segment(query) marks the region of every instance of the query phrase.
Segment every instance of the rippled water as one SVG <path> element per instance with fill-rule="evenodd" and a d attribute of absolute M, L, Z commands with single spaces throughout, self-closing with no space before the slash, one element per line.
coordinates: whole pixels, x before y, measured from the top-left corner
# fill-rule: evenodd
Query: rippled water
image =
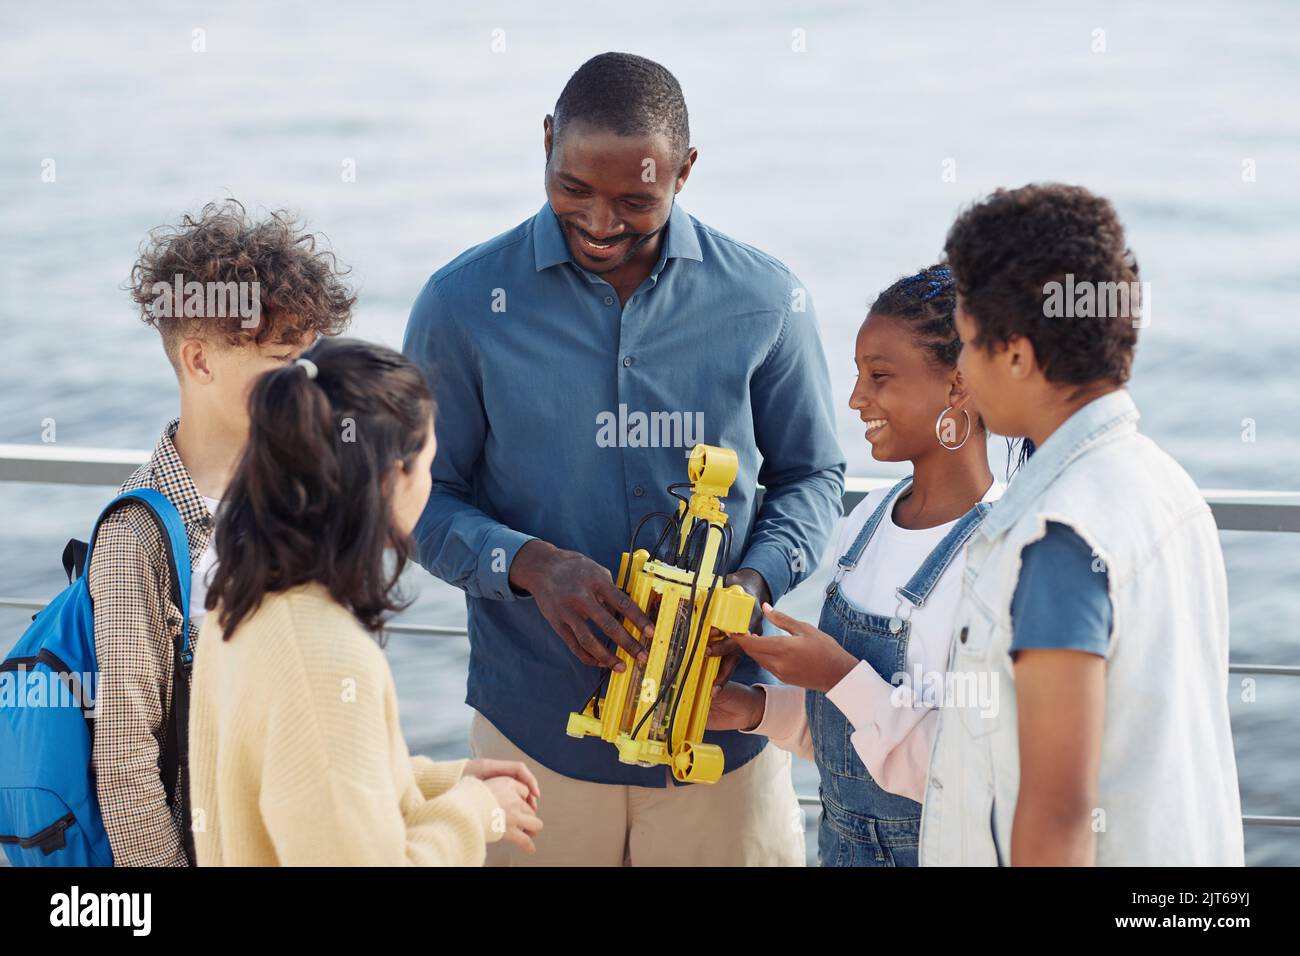
<path fill-rule="evenodd" d="M 530 216 L 541 204 L 541 121 L 570 72 L 592 53 L 625 48 L 665 62 L 684 84 L 701 158 L 680 202 L 710 224 L 786 260 L 814 294 L 835 387 L 841 441 L 854 474 L 897 474 L 872 462 L 848 401 L 852 340 L 867 301 L 884 283 L 935 258 L 955 210 L 993 187 L 1040 179 L 1080 182 L 1115 199 L 1153 292 L 1153 325 L 1143 333 L 1133 388 L 1147 431 L 1179 458 L 1203 487 L 1300 490 L 1295 359 L 1300 353 L 1300 26 L 1291 4 L 1183 4 L 1162 10 L 1083 2 L 1062 10 L 944 3 L 862 12 L 857 4 L 729 5 L 698 1 L 655 5 L 467 4 L 452 8 L 325 2 L 254 5 L 9 5 L 0 40 L 0 314 L 3 343 L 0 442 L 37 442 L 48 417 L 61 444 L 148 449 L 176 406 L 173 380 L 154 333 L 137 320 L 121 287 L 146 230 L 228 193 L 253 206 L 298 208 L 354 269 L 361 293 L 353 333 L 397 346 L 412 299 L 429 273 L 458 252 Z M 1300 536 L 1226 533 L 1236 660 L 1298 663 Z M 108 490 L 0 484 L 0 594 L 50 597 L 62 584 L 58 556 L 67 536 L 84 534 Z M 1300 814 L 1296 757 L 1300 684 L 1261 677 L 1252 704 L 1233 699 L 1233 718 L 1246 812 Z M 394 637 L 390 648 L 412 748 L 443 756 L 467 752 L 463 640 Z M 458 593 L 419 571 L 409 581 L 421 593 L 410 620 L 460 624 L 464 610 Z M 1250 863 L 1300 863 L 1296 831 L 1249 829 Z M 788 599 L 792 613 L 815 618 L 824 571 Z M 0 650 L 15 639 L 26 617 L 0 611 Z M 799 790 L 816 791 L 812 766 L 797 761 Z M 356 162 L 356 182 L 340 177 L 346 159 Z M 57 181 L 41 181 L 52 159 Z M 800 29 L 806 51 L 791 50 Z"/>

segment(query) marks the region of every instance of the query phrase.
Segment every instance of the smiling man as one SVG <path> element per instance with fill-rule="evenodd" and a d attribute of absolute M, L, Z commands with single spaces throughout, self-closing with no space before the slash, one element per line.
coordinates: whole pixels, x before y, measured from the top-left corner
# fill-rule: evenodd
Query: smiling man
<path fill-rule="evenodd" d="M 674 202 L 696 163 L 681 86 L 665 68 L 641 57 L 610 52 L 589 60 L 570 79 L 543 125 L 547 204 L 522 224 L 462 254 L 431 277 L 412 308 L 404 349 L 429 375 L 438 400 L 433 492 L 416 532 L 420 564 L 466 592 L 471 652 L 467 701 L 475 710 L 470 741 L 477 757 L 525 760 L 539 777 L 543 828 L 531 858 L 494 844 L 488 862 L 563 865 L 803 865 L 803 825 L 791 782 L 789 757 L 760 738 L 729 731 L 705 735 L 724 749 L 727 772 L 717 784 L 677 786 L 665 767 L 622 765 L 614 748 L 598 740 L 567 737 L 567 713 L 582 709 L 604 669 L 618 665 L 613 644 L 640 652 L 620 620 L 647 631 L 651 622 L 614 586 L 611 573 L 643 515 L 676 507 L 665 486 L 685 480 L 689 444 L 699 441 L 736 449 L 740 469 L 726 504 L 736 541 L 726 579 L 773 603 L 813 571 L 841 508 L 844 462 L 834 434 L 829 378 L 809 296 L 783 264 L 698 222 Z M 697 422 L 690 437 L 634 428 L 609 441 L 609 419 L 629 420 Z M 755 662 L 735 659 L 734 680 L 761 678 Z"/>

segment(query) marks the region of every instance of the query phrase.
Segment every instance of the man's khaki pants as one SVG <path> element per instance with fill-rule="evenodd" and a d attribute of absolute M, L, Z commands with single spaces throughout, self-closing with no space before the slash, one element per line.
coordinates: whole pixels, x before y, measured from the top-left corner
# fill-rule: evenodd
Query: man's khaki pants
<path fill-rule="evenodd" d="M 658 788 L 594 783 L 570 778 L 547 769 L 514 746 L 485 716 L 474 711 L 469 742 L 474 757 L 522 761 L 534 772 L 540 785 L 539 815 L 545 827 L 535 840 L 537 852 L 532 855 L 503 840 L 487 845 L 487 866 L 805 866 L 804 819 L 791 780 L 791 755 L 770 744 L 741 768 L 727 773 L 716 783 Z M 591 746 L 608 746 L 593 738 Z"/>

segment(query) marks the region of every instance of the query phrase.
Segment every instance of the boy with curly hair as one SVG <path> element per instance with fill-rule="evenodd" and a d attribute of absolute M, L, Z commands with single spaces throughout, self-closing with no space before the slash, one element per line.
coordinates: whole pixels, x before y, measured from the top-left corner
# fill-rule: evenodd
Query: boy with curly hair
<path fill-rule="evenodd" d="M 180 416 L 168 423 L 149 459 L 119 489 L 154 488 L 175 504 L 188 533 L 192 576 L 189 642 L 194 647 L 202 620 L 207 577 L 213 565 L 213 516 L 245 444 L 248 428 L 247 395 L 261 372 L 292 361 L 320 335 L 335 335 L 347 328 L 355 298 L 334 258 L 285 211 L 252 220 L 239 202 L 214 203 L 150 234 L 132 271 L 128 288 L 146 323 L 158 329 L 179 385 Z M 172 595 L 168 560 L 161 532 L 141 507 L 129 506 L 115 511 L 101 526 L 88 572 L 99 674 L 93 754 L 98 799 L 116 866 L 193 864 L 186 775 L 174 735 L 183 735 L 185 715 L 171 706 L 176 687 L 175 645 L 183 616 Z M 182 664 L 179 702 L 188 700 L 189 671 Z"/>
<path fill-rule="evenodd" d="M 1030 439 L 1036 450 L 966 545 L 964 587 L 948 674 L 955 699 L 941 710 L 928 772 L 920 839 L 922 865 L 1243 865 L 1241 810 L 1228 705 L 1228 583 L 1212 510 L 1182 467 L 1138 429 L 1139 411 L 1127 389 L 1139 329 L 1150 311 L 1114 205 L 1081 187 L 1049 183 L 997 191 L 958 216 L 944 245 L 957 295 L 955 324 L 963 345 L 958 364 L 965 386 L 990 432 Z M 1072 290 L 1071 301 L 1059 307 L 1062 288 Z"/>

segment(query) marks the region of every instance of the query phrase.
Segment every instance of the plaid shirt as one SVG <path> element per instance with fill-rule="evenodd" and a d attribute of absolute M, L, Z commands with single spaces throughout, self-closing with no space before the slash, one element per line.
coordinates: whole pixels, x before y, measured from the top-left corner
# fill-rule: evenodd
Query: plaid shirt
<path fill-rule="evenodd" d="M 167 738 L 174 665 L 173 641 L 179 630 L 183 612 L 171 600 L 167 555 L 160 533 L 142 507 L 128 506 L 112 514 L 101 527 L 91 560 L 89 581 L 94 608 L 94 636 L 99 675 L 93 757 L 98 798 L 116 866 L 185 866 L 179 779 L 175 804 L 169 808 L 161 775 L 162 747 Z M 179 418 L 166 425 L 149 461 L 130 476 L 120 490 L 151 488 L 161 492 L 177 507 L 189 537 L 191 569 L 195 566 L 208 545 L 214 521 L 172 442 Z M 190 624 L 191 647 L 195 647 L 199 628 Z"/>

